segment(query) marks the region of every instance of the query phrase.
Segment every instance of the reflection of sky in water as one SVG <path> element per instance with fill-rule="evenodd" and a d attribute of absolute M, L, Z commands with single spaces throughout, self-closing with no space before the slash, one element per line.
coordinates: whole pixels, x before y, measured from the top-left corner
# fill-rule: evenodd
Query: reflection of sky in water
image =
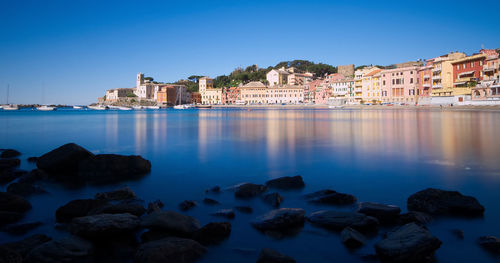
<path fill-rule="evenodd" d="M 76 111 L 38 112 L 34 111 L 0 112 L 0 148 L 17 148 L 24 154 L 22 158 L 39 155 L 67 142 L 76 142 L 96 153 L 139 154 L 152 161 L 152 173 L 141 181 L 127 183 L 146 201 L 162 198 L 169 209 L 175 209 L 177 203 L 185 199 L 202 200 L 204 188 L 217 184 L 223 187 L 244 181 L 261 182 L 273 177 L 302 174 L 308 186 L 300 193 L 283 193 L 285 199 L 284 206 L 304 207 L 308 213 L 324 208 L 305 204 L 299 197 L 301 193 L 327 188 L 354 194 L 362 201 L 389 202 L 400 206 L 406 211 L 406 198 L 412 193 L 427 187 L 439 187 L 459 190 L 477 197 L 487 208 L 485 218 L 480 220 L 437 221 L 429 227 L 445 242 L 437 257 L 443 262 L 453 262 L 449 258 L 490 262 L 495 260 L 476 248 L 474 237 L 480 234 L 500 234 L 497 224 L 500 214 L 496 209 L 500 195 L 500 145 L 497 140 L 500 129 L 500 114 L 496 112 L 417 110 L 213 110 L 113 111 Z M 246 216 L 237 214 L 230 244 L 211 249 L 206 261 L 213 260 L 222 254 L 245 262 L 255 262 L 256 255 L 244 258 L 233 251 L 234 246 L 247 248 L 260 244 L 279 249 L 299 258 L 297 250 L 306 255 L 311 251 L 316 251 L 315 261 L 336 258 L 352 261 L 354 255 L 374 253 L 370 245 L 352 255 L 340 245 L 337 236 L 307 226 L 297 239 L 273 241 L 248 227 L 248 222 L 255 214 Z M 54 186 L 46 186 L 52 194 L 45 197 L 33 198 L 31 202 L 43 204 L 43 208 L 35 207 L 25 221 L 42 216 L 47 224 L 42 230 L 52 232 L 51 221 L 56 208 L 72 199 L 89 197 L 99 190 L 114 188 L 112 186 L 68 191 Z M 458 244 L 447 234 L 450 227 L 464 228 L 467 237 L 464 244 Z M 215 219 L 208 216 L 211 208 L 201 206 L 189 213 L 206 223 Z M 269 210 L 257 200 L 250 203 L 256 210 L 256 214 Z M 217 198 L 231 205 L 240 204 L 228 194 Z M 24 168 L 31 169 L 33 164 L 22 163 Z"/>

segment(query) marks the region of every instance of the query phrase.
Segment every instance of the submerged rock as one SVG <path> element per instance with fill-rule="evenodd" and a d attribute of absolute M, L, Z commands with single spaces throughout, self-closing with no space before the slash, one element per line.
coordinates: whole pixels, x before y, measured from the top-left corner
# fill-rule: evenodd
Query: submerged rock
<path fill-rule="evenodd" d="M 370 216 L 377 218 L 381 222 L 386 223 L 395 221 L 398 217 L 401 211 L 401 210 L 398 206 L 369 202 L 363 202 L 359 204 L 357 212 Z"/>
<path fill-rule="evenodd" d="M 207 250 L 206 248 L 194 240 L 174 237 L 169 237 L 163 239 L 149 242 L 142 244 L 138 249 L 135 255 L 134 262 L 139 263 L 187 263 L 196 262 Z"/>
<path fill-rule="evenodd" d="M 27 196 L 38 194 L 44 194 L 48 193 L 47 191 L 43 189 L 39 186 L 28 182 L 17 182 L 10 184 L 7 188 L 7 192 L 13 194 L 26 197 Z"/>
<path fill-rule="evenodd" d="M 309 202 L 325 204 L 336 205 L 348 205 L 353 204 L 358 200 L 355 196 L 348 194 L 343 193 L 339 193 L 333 190 L 325 189 L 327 190 L 322 190 L 309 194 L 305 195 L 305 197 Z"/>
<path fill-rule="evenodd" d="M 16 222 L 22 219 L 23 217 L 23 213 L 6 211 L 0 211 L 0 226 L 6 225 L 7 224 L 11 224 Z"/>
<path fill-rule="evenodd" d="M 18 151 L 13 149 L 6 149 L 0 153 L 0 158 L 11 158 L 16 157 L 22 154 Z"/>
<path fill-rule="evenodd" d="M 38 161 L 39 157 L 28 157 L 27 160 L 28 162 L 35 163 Z"/>
<path fill-rule="evenodd" d="M 28 255 L 26 261 L 32 263 L 36 262 L 43 263 L 55 263 L 78 262 L 91 262 L 95 249 L 92 243 L 83 239 L 73 236 L 65 238 L 49 241 L 34 248 Z"/>
<path fill-rule="evenodd" d="M 275 207 L 279 207 L 282 201 L 283 201 L 283 197 L 278 193 L 271 193 L 263 196 L 263 201 Z"/>
<path fill-rule="evenodd" d="M 102 184 L 113 183 L 125 180 L 137 179 L 149 173 L 151 169 L 151 163 L 140 156 L 127 156 L 112 154 L 102 154 L 83 160 L 79 163 L 78 174 L 84 181 L 93 184 Z"/>
<path fill-rule="evenodd" d="M 469 196 L 465 196 L 456 191 L 447 191 L 438 189 L 428 188 L 428 189 L 420 191 L 410 196 L 407 201 L 407 206 L 410 211 L 418 211 L 425 212 L 430 214 L 445 215 L 481 216 L 484 212 L 484 207 L 478 202 L 476 198 Z"/>
<path fill-rule="evenodd" d="M 305 218 L 305 210 L 298 208 L 280 208 L 269 212 L 256 218 L 252 223 L 253 226 L 258 229 L 263 231 L 268 230 L 287 230 L 291 228 L 294 228 L 303 226 Z"/>
<path fill-rule="evenodd" d="M 4 247 L 0 246 L 0 263 L 22 263 L 23 261 L 22 256 L 18 253 L 14 251 Z"/>
<path fill-rule="evenodd" d="M 228 222 L 213 222 L 204 226 L 195 233 L 194 238 L 196 240 L 202 244 L 205 245 L 217 244 L 229 237 L 231 230 L 231 224 Z"/>
<path fill-rule="evenodd" d="M 479 245 L 490 252 L 497 254 L 500 254 L 500 238 L 493 236 L 483 236 L 478 239 L 478 241 Z"/>
<path fill-rule="evenodd" d="M 223 217 L 228 219 L 232 219 L 235 218 L 235 212 L 231 209 L 222 209 L 210 214 L 214 216 Z"/>
<path fill-rule="evenodd" d="M 70 222 L 73 218 L 87 216 L 89 212 L 102 206 L 108 202 L 103 200 L 89 199 L 76 199 L 78 200 L 73 200 L 69 202 L 64 206 L 60 207 L 56 210 L 56 222 Z"/>
<path fill-rule="evenodd" d="M 399 228 L 392 232 L 388 233 L 386 238 L 375 244 L 375 250 L 382 261 L 397 262 L 427 262 L 431 260 L 435 251 L 441 246 L 442 242 L 438 239 L 430 234 L 428 230 L 414 223 L 410 223 Z"/>
<path fill-rule="evenodd" d="M 87 215 L 104 214 L 117 214 L 128 213 L 137 216 L 142 216 L 146 211 L 143 205 L 143 201 L 138 199 L 126 199 L 116 203 L 105 203 L 89 211 Z"/>
<path fill-rule="evenodd" d="M 9 234 L 14 235 L 23 235 L 32 230 L 42 225 L 42 223 L 40 222 L 34 222 L 30 223 L 26 223 L 10 225 L 3 228 L 2 229 L 1 231 L 3 231 Z"/>
<path fill-rule="evenodd" d="M 12 212 L 23 213 L 31 209 L 31 205 L 28 201 L 21 197 L 20 196 L 9 193 L 4 192 L 0 192 L 0 211 L 5 211 Z"/>
<path fill-rule="evenodd" d="M 158 200 L 148 203 L 147 213 L 150 214 L 154 212 L 161 211 L 161 210 L 164 206 L 163 202 L 161 200 Z"/>
<path fill-rule="evenodd" d="M 112 238 L 117 236 L 131 234 L 139 227 L 139 220 L 136 216 L 126 213 L 124 214 L 103 214 L 87 216 L 75 218 L 72 220 L 70 228 L 72 233 L 79 236 L 92 239 L 105 239 Z"/>
<path fill-rule="evenodd" d="M 127 186 L 119 189 L 107 192 L 98 193 L 95 195 L 95 199 L 100 199 L 117 201 L 129 199 L 134 199 L 138 197 L 136 195 L 131 188 Z"/>
<path fill-rule="evenodd" d="M 1 171 L 12 168 L 16 167 L 20 165 L 20 160 L 18 159 L 0 159 L 0 171 Z"/>
<path fill-rule="evenodd" d="M 463 240 L 465 238 L 465 234 L 463 230 L 459 229 L 453 229 L 451 230 L 450 230 L 453 235 L 458 239 Z"/>
<path fill-rule="evenodd" d="M 245 183 L 238 186 L 235 192 L 235 197 L 238 198 L 251 198 L 261 194 L 267 190 L 267 187 L 263 185 L 256 184 L 250 183 Z"/>
<path fill-rule="evenodd" d="M 209 198 L 204 198 L 203 201 L 204 204 L 209 205 L 219 205 L 220 203 L 219 201 Z"/>
<path fill-rule="evenodd" d="M 244 213 L 248 214 L 253 213 L 253 208 L 249 206 L 235 206 L 234 209 L 242 213 Z"/>
<path fill-rule="evenodd" d="M 306 186 L 300 174 L 292 177 L 288 176 L 278 178 L 266 181 L 266 186 L 273 188 L 286 189 L 284 190 L 293 189 L 300 189 Z"/>
<path fill-rule="evenodd" d="M 261 251 L 257 260 L 257 263 L 294 263 L 297 261 L 291 257 L 269 248 L 263 248 Z"/>
<path fill-rule="evenodd" d="M 359 231 L 364 232 L 374 231 L 377 230 L 379 223 L 376 218 L 359 213 L 353 212 L 348 212 L 328 210 L 322 210 L 310 214 L 307 218 L 310 222 L 321 227 L 334 230 L 341 230 L 347 227 L 350 227 Z"/>
<path fill-rule="evenodd" d="M 364 245 L 366 241 L 366 237 L 365 236 L 354 229 L 350 227 L 346 227 L 340 232 L 341 242 L 347 247 L 352 248 L 356 248 L 360 247 Z"/>
<path fill-rule="evenodd" d="M 182 202 L 179 205 L 179 209 L 183 211 L 186 211 L 190 209 L 195 207 L 198 204 L 195 201 L 191 200 L 186 200 Z"/>
<path fill-rule="evenodd" d="M 192 217 L 188 216 L 172 211 L 161 211 L 149 214 L 142 218 L 140 225 L 143 227 L 151 229 L 166 231 L 174 235 L 190 237 L 195 232 L 200 229 L 200 224 L 198 220 Z"/>
<path fill-rule="evenodd" d="M 40 234 L 36 234 L 25 238 L 25 239 L 19 241 L 8 243 L 7 243 L 0 245 L 0 247 L 5 248 L 11 251 L 13 251 L 17 253 L 21 256 L 23 260 L 27 257 L 28 253 L 34 249 L 34 248 L 52 240 L 51 238 L 45 235 Z"/>
<path fill-rule="evenodd" d="M 9 183 L 14 180 L 28 173 L 24 170 L 9 168 L 11 169 L 6 169 L 2 171 L 0 169 L 0 185 L 3 185 Z"/>
<path fill-rule="evenodd" d="M 93 154 L 82 147 L 76 144 L 72 143 L 68 143 L 53 150 L 39 157 L 37 161 L 37 167 L 49 173 L 55 174 L 67 177 L 68 176 L 72 176 L 77 173 L 80 162 L 88 159 L 94 157 L 94 154 Z"/>
<path fill-rule="evenodd" d="M 416 223 L 422 225 L 424 225 L 428 223 L 432 220 L 431 216 L 425 213 L 416 211 L 411 211 L 409 212 L 404 214 L 400 214 L 398 221 L 398 223 L 404 225 L 410 223 Z"/>
<path fill-rule="evenodd" d="M 221 189 L 220 186 L 215 186 L 213 187 L 208 189 L 204 192 L 210 193 L 208 192 L 213 193 L 220 193 Z"/>

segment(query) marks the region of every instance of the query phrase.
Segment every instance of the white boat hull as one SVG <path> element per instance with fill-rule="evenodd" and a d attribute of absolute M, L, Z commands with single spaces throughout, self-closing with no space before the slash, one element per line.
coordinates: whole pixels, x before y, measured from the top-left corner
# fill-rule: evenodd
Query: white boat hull
<path fill-rule="evenodd" d="M 40 111 L 52 111 L 57 109 L 54 107 L 44 106 L 39 107 L 35 108 Z"/>
<path fill-rule="evenodd" d="M 103 106 L 88 106 L 89 109 L 96 110 L 106 110 L 107 108 Z"/>

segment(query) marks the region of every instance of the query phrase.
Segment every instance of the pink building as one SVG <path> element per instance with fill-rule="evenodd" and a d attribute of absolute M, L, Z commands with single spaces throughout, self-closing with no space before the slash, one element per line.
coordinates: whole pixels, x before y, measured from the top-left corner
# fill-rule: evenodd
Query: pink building
<path fill-rule="evenodd" d="M 315 102 L 315 98 L 316 88 L 321 85 L 321 83 L 324 81 L 320 79 L 317 80 L 311 81 L 311 82 L 304 85 L 305 90 L 304 93 L 304 102 L 307 103 L 313 103 Z"/>
<path fill-rule="evenodd" d="M 383 70 L 381 73 L 382 89 L 382 102 L 389 102 L 402 103 L 415 104 L 417 101 L 417 93 L 418 87 L 417 82 L 419 66 L 411 66 L 407 67 L 400 68 Z"/>

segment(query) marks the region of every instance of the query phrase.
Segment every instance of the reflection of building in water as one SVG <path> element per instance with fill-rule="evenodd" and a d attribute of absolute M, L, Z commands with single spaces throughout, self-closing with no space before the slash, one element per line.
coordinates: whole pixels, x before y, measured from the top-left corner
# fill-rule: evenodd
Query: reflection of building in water
<path fill-rule="evenodd" d="M 149 139 L 147 133 L 147 113 L 136 113 L 134 114 L 135 124 L 135 147 L 136 153 L 146 152 L 146 140 L 148 140 Z"/>
<path fill-rule="evenodd" d="M 118 120 L 119 114 L 117 113 L 107 113 L 105 118 L 105 122 L 106 138 L 105 142 L 106 144 L 106 149 L 115 149 L 118 145 L 119 137 L 118 139 L 119 124 Z"/>

